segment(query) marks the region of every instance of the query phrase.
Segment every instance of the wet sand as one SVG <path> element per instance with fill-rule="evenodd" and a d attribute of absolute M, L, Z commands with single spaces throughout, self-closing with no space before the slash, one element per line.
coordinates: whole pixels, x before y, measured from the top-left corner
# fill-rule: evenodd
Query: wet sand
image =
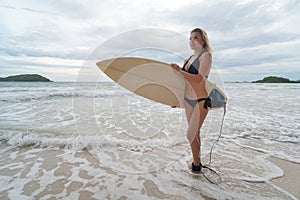
<path fill-rule="evenodd" d="M 275 164 L 284 171 L 284 175 L 282 177 L 274 179 L 271 182 L 295 196 L 296 198 L 300 199 L 300 164 L 291 162 L 281 159 L 273 157 L 269 157 L 268 160 L 269 160 Z"/>
<path fill-rule="evenodd" d="M 226 178 L 225 169 L 221 168 L 223 182 L 219 185 L 215 185 L 208 182 L 204 177 L 191 175 L 188 171 L 186 164 L 190 157 L 188 153 L 173 164 L 159 170 L 143 173 L 128 173 L 111 169 L 116 166 L 107 167 L 102 164 L 86 150 L 56 149 L 47 149 L 30 147 L 11 147 L 2 143 L 0 146 L 1 153 L 0 158 L 0 199 L 86 199 L 172 199 L 176 200 L 185 199 L 238 199 L 242 197 L 245 199 L 251 199 L 261 197 L 265 199 L 294 199 L 290 194 L 296 198 L 300 197 L 298 189 L 299 181 L 300 165 L 275 158 L 267 158 L 272 162 L 282 169 L 286 173 L 282 177 L 274 179 L 271 184 L 267 182 L 258 183 L 238 180 L 234 179 L 230 176 Z M 274 183 L 278 188 L 272 186 Z M 162 157 L 167 155 L 161 154 Z"/>
<path fill-rule="evenodd" d="M 84 200 L 95 199 L 134 199 L 135 197 L 145 199 L 187 199 L 179 192 L 167 191 L 155 183 L 157 181 L 151 179 L 159 178 L 156 172 L 141 174 L 127 174 L 123 172 L 118 172 L 102 165 L 86 150 L 80 150 L 42 149 L 37 149 L 30 147 L 24 147 L 20 148 L 12 147 L 8 148 L 3 143 L 0 147 L 6 147 L 6 150 L 2 149 L 0 160 L 0 199 L 54 199 L 58 198 L 69 199 L 80 199 Z M 200 199 L 209 199 L 209 197 L 198 193 Z"/>

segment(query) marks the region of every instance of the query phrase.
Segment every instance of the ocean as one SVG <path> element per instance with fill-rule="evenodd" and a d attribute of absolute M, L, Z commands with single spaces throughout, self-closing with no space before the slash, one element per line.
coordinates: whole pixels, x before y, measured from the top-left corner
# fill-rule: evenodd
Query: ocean
<path fill-rule="evenodd" d="M 187 126 L 184 110 L 170 107 L 142 98 L 111 82 L 87 83 L 52 82 L 42 83 L 17 82 L 0 82 L 0 199 L 205 199 L 295 199 L 296 197 L 277 185 L 273 184 L 271 180 L 283 176 L 283 171 L 267 158 L 273 157 L 300 164 L 300 84 L 266 84 L 244 83 L 224 83 L 224 90 L 229 99 L 221 138 L 213 148 L 211 166 L 218 174 L 207 170 L 203 172 L 213 183 L 209 182 L 204 176 L 191 174 L 188 166 L 191 162 L 191 153 L 185 134 Z M 202 146 L 202 163 L 208 164 L 211 146 L 218 138 L 224 110 L 211 110 L 201 130 Z"/>

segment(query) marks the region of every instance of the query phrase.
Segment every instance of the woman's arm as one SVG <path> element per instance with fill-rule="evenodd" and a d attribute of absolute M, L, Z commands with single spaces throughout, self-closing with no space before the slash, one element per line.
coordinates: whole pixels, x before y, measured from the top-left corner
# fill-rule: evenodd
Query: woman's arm
<path fill-rule="evenodd" d="M 201 57 L 199 69 L 199 73 L 197 74 L 191 74 L 185 71 L 181 70 L 181 68 L 176 64 L 171 64 L 171 67 L 175 70 L 185 78 L 189 81 L 192 82 L 198 82 L 202 80 L 203 78 L 204 77 L 208 75 L 210 70 L 211 66 L 212 59 L 211 54 L 207 53 L 204 53 Z"/>

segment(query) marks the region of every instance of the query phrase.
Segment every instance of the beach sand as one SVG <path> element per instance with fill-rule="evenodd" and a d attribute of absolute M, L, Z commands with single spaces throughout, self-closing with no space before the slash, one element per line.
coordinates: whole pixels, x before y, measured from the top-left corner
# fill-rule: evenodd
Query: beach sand
<path fill-rule="evenodd" d="M 274 157 L 269 157 L 268 160 L 269 160 L 275 164 L 284 171 L 284 175 L 282 177 L 274 179 L 271 182 L 295 196 L 296 198 L 300 199 L 300 164 L 291 162 L 281 159 Z"/>
<path fill-rule="evenodd" d="M 181 194 L 179 190 L 174 194 L 165 190 L 166 188 L 161 187 L 151 179 L 159 179 L 157 172 L 155 171 L 149 173 L 133 174 L 126 174 L 126 172 L 118 172 L 102 165 L 86 150 L 47 149 L 30 147 L 9 147 L 0 143 L 1 150 L 0 161 L 0 199 L 78 199 L 82 200 L 97 199 L 136 199 L 174 199 L 187 199 Z M 199 199 L 211 199 L 199 193 L 198 193 Z M 183 190 L 183 194 L 188 192 Z"/>
<path fill-rule="evenodd" d="M 289 195 L 282 194 L 273 187 L 267 183 L 259 183 L 256 189 L 256 183 L 252 183 L 242 182 L 246 187 L 240 187 L 240 182 L 236 180 L 231 180 L 241 189 L 233 189 L 237 195 L 231 196 L 231 192 L 229 186 L 230 182 L 224 182 L 219 186 L 211 184 L 204 177 L 193 177 L 188 171 L 187 167 L 180 161 L 159 170 L 143 173 L 129 173 L 113 170 L 115 166 L 107 167 L 102 164 L 86 150 L 62 149 L 37 148 L 30 146 L 21 148 L 8 146 L 0 143 L 1 152 L 0 159 L 0 199 L 82 199 L 86 200 L 91 199 L 175 199 L 225 199 L 228 194 L 230 199 L 251 199 L 255 198 L 255 193 L 257 189 L 266 188 L 266 199 L 294 199 Z M 300 165 L 271 157 L 269 160 L 277 165 L 284 171 L 285 176 L 272 180 L 272 183 L 292 194 L 296 199 L 300 197 L 298 188 L 299 182 Z M 188 154 L 182 159 L 186 161 L 191 156 Z M 217 192 L 225 192 L 222 196 Z"/>

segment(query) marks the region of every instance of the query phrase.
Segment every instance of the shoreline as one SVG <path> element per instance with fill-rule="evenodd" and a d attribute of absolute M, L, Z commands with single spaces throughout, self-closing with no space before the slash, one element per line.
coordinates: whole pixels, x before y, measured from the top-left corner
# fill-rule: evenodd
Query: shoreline
<path fill-rule="evenodd" d="M 87 150 L 79 150 L 51 148 L 36 148 L 29 146 L 21 148 L 10 146 L 0 141 L 0 149 L 2 152 L 0 162 L 1 171 L 0 175 L 2 179 L 0 182 L 4 187 L 0 191 L 0 199 L 10 198 L 14 199 L 21 198 L 33 198 L 40 199 L 53 197 L 60 198 L 89 199 L 118 198 L 122 199 L 144 198 L 149 199 L 153 198 L 164 199 L 186 199 L 198 197 L 205 200 L 218 199 L 218 195 L 211 193 L 211 189 L 217 192 L 223 192 L 224 188 L 207 182 L 202 176 L 191 176 L 185 167 L 185 162 L 189 155 L 166 168 L 148 173 L 143 173 L 133 174 L 115 171 L 110 168 L 105 166 L 91 155 Z M 284 199 L 296 199 L 300 197 L 299 191 L 297 190 L 300 182 L 297 178 L 300 174 L 300 164 L 284 160 L 274 157 L 265 157 L 265 159 L 273 163 L 284 171 L 284 175 L 274 179 L 257 185 L 255 183 L 241 182 L 242 185 L 235 189 L 248 187 L 253 189 L 247 192 L 240 191 L 235 194 L 231 195 L 231 186 L 225 186 L 224 196 L 228 195 L 228 198 L 237 198 L 242 194 L 247 199 L 256 198 L 260 196 L 269 199 L 273 197 Z M 270 196 L 264 193 L 254 194 L 259 191 L 267 193 L 273 189 L 277 190 Z M 239 183 L 231 179 L 232 186 Z M 129 193 L 125 194 L 117 191 L 126 191 Z M 171 180 L 176 181 L 168 186 Z M 182 179 L 180 182 L 176 179 Z M 173 172 L 175 172 L 176 180 Z"/>
<path fill-rule="evenodd" d="M 272 183 L 277 186 L 283 189 L 291 194 L 295 197 L 300 199 L 300 192 L 299 188 L 300 184 L 300 179 L 298 179 L 300 176 L 300 164 L 289 161 L 275 157 L 271 156 L 266 159 L 270 161 L 273 163 L 283 170 L 284 174 L 280 177 L 272 179 L 271 182 Z"/>

